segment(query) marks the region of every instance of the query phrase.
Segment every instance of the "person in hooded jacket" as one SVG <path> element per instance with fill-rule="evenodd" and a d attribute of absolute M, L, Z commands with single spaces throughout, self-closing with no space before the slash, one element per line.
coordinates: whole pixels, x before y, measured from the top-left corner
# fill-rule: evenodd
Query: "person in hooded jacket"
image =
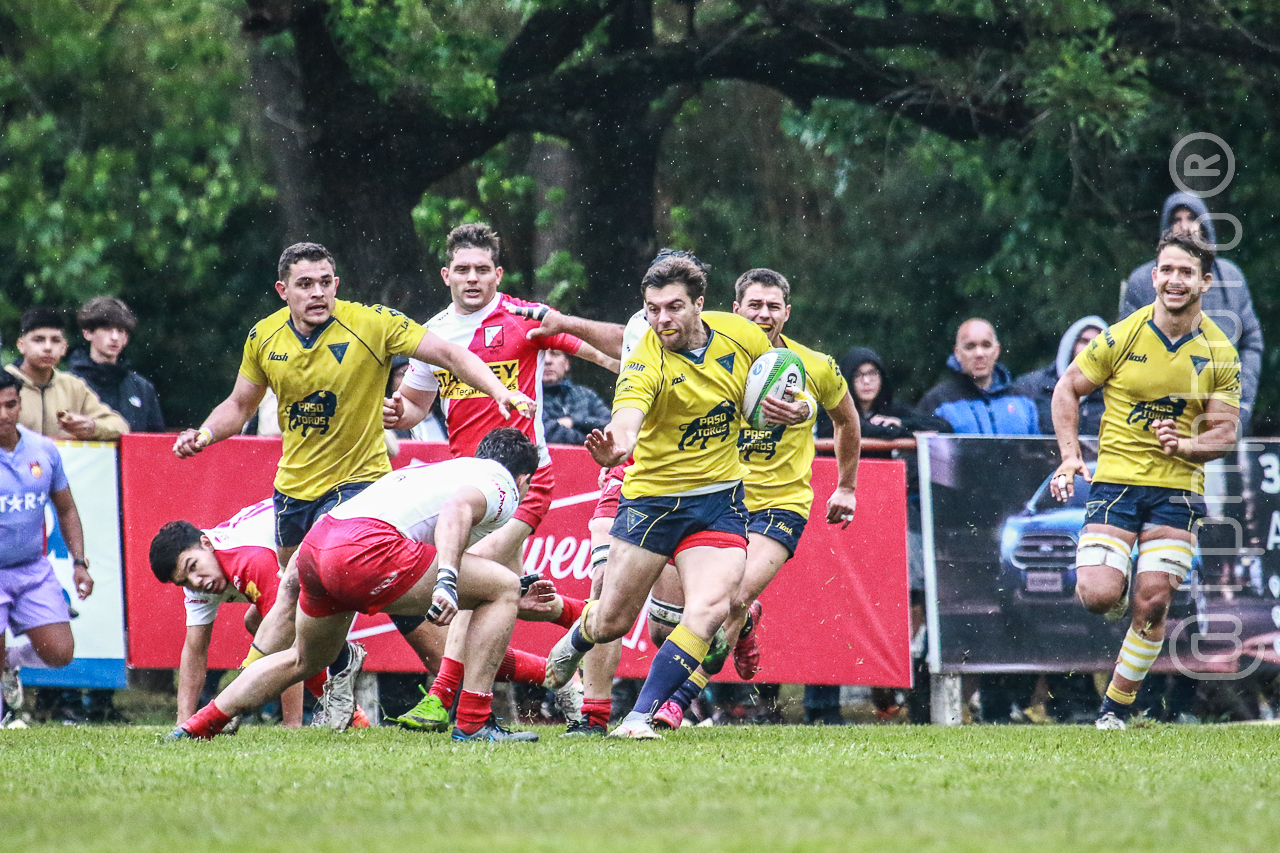
<path fill-rule="evenodd" d="M 1241 396 L 1239 437 L 1246 436 L 1260 377 L 1264 345 L 1260 324 L 1254 309 L 1248 285 L 1240 267 L 1218 254 L 1210 269 L 1213 278 L 1210 288 L 1201 298 L 1203 313 L 1211 318 L 1234 343 L 1241 359 Z M 1175 192 L 1165 199 L 1160 220 L 1159 235 L 1170 229 L 1190 231 L 1198 226 L 1203 240 L 1211 246 L 1217 246 L 1217 237 L 1212 216 L 1201 197 L 1185 192 Z M 1119 315 L 1120 320 L 1155 301 L 1155 294 L 1152 273 L 1156 262 L 1152 260 L 1134 269 L 1126 281 L 1121 284 Z"/>
<path fill-rule="evenodd" d="M 86 302 L 77 314 L 77 323 L 89 346 L 88 350 L 74 351 L 69 360 L 69 371 L 84 380 L 108 406 L 123 417 L 133 432 L 165 432 L 165 424 L 155 389 L 151 382 L 127 366 L 120 357 L 137 323 L 135 315 L 121 299 L 100 295 Z"/>
<path fill-rule="evenodd" d="M 999 363 L 1000 345 L 993 325 L 982 318 L 972 318 L 962 322 L 958 330 L 954 350 L 946 363 L 951 373 L 926 393 L 916 408 L 919 413 L 942 418 L 948 422 L 956 433 L 990 435 L 1040 435 L 1038 410 L 1032 399 L 1014 388 L 1008 368 Z"/>
<path fill-rule="evenodd" d="M 1053 391 L 1059 378 L 1064 374 L 1074 359 L 1096 335 L 1106 329 L 1107 325 L 1101 317 L 1091 315 L 1079 319 L 1069 327 L 1060 340 L 1055 361 L 1046 366 L 1023 375 L 1015 381 L 1015 390 L 1032 399 L 1038 410 L 1038 420 L 1040 432 L 1045 435 L 1054 435 L 1051 407 Z M 1104 405 L 1101 388 L 1079 401 L 1079 434 L 1097 436 L 1100 428 Z"/>

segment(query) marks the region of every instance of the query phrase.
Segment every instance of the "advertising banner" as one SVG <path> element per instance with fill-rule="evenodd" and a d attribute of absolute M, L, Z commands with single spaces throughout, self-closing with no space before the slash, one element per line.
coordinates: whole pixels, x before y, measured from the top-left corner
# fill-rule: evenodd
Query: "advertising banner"
<path fill-rule="evenodd" d="M 860 466 L 857 517 L 848 531 L 825 523 L 822 509 L 837 480 L 834 459 L 818 459 L 814 465 L 815 512 L 796 553 L 762 597 L 765 613 L 761 633 L 763 671 L 757 681 L 905 686 L 910 684 L 909 625 L 906 555 L 905 467 L 900 461 L 866 460 Z M 130 435 L 123 438 L 121 467 L 130 666 L 177 668 L 185 630 L 181 590 L 157 582 L 148 565 L 149 540 L 163 523 L 180 517 L 204 528 L 222 522 L 243 507 L 270 496 L 280 445 L 277 438 L 240 437 L 219 443 L 190 460 L 178 460 L 171 454 L 172 437 Z M 539 571 L 567 595 L 585 599 L 590 591 L 590 548 L 588 523 L 599 495 L 598 468 L 582 447 L 551 447 L 556 480 L 551 513 L 525 547 L 525 571 Z M 365 668 L 375 671 L 422 671 L 422 666 L 385 616 L 359 616 L 351 633 L 370 649 Z M 209 655 L 211 667 L 230 668 L 240 664 L 250 640 L 242 624 L 245 605 L 222 605 Z M 652 650 L 643 614 L 625 640 L 620 676 L 644 677 Z M 517 647 L 544 654 L 564 631 L 553 625 L 518 622 L 512 641 Z M 403 441 L 393 467 L 442 460 L 449 455 L 444 445 Z M 732 680 L 732 665 L 719 678 Z"/>
<path fill-rule="evenodd" d="M 920 438 L 919 446 L 930 635 L 930 664 L 934 672 L 1111 671 L 1129 622 L 1110 623 L 1086 611 L 1075 598 L 1075 551 L 1088 497 L 1088 484 L 1078 477 L 1074 497 L 1063 505 L 1050 496 L 1047 481 L 1059 463 L 1055 439 L 941 435 Z M 1194 571 L 1175 595 L 1169 618 L 1169 639 L 1154 671 L 1182 671 L 1201 679 L 1238 678 L 1260 666 L 1280 664 L 1280 445 L 1274 440 L 1249 440 L 1233 455 L 1206 467 L 1206 499 L 1210 517 L 1202 524 Z M 1082 439 L 1085 461 L 1092 467 L 1096 461 L 1096 438 Z"/>
<path fill-rule="evenodd" d="M 51 503 L 46 508 L 47 554 L 67 595 L 73 612 L 71 627 L 75 642 L 75 658 L 69 666 L 57 670 L 25 668 L 22 674 L 24 683 L 31 686 L 118 688 L 126 686 L 124 643 L 124 593 L 122 582 L 116 447 L 112 444 L 93 442 L 57 442 L 84 531 L 86 557 L 90 564 L 95 589 L 88 599 L 81 601 L 74 592 L 72 561 Z"/>

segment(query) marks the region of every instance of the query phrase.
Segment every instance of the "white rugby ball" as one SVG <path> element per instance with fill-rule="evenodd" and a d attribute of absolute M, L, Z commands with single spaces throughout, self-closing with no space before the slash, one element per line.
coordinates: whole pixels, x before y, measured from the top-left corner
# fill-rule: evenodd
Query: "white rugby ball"
<path fill-rule="evenodd" d="M 790 402 L 794 400 L 796 393 L 805 388 L 805 373 L 802 361 L 794 352 L 784 348 L 774 348 L 757 359 L 752 365 L 748 374 L 742 409 L 744 417 L 751 426 L 758 429 L 765 429 L 773 424 L 765 420 L 762 404 L 764 397 L 772 397 Z"/>

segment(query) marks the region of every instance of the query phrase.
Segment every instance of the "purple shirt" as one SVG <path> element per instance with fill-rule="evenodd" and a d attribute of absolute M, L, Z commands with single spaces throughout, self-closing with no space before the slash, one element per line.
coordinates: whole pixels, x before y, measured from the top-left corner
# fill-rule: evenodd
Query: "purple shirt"
<path fill-rule="evenodd" d="M 51 493 L 69 488 L 59 452 L 51 439 L 18 425 L 19 441 L 12 453 L 0 448 L 0 569 L 24 566 L 38 560 L 45 553 L 45 508 Z"/>

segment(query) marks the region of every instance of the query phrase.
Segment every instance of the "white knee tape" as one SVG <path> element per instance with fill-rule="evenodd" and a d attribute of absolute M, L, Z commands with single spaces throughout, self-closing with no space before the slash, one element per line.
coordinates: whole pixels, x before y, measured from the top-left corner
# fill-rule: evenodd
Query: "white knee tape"
<path fill-rule="evenodd" d="M 1192 543 L 1177 539 L 1154 539 L 1139 544 L 1139 554 L 1137 562 L 1137 572 L 1161 572 L 1173 575 L 1183 581 L 1192 567 L 1194 552 Z"/>
<path fill-rule="evenodd" d="M 1107 534 L 1097 533 L 1082 533 L 1077 546 L 1076 567 L 1104 565 L 1114 568 L 1127 576 L 1132 562 L 1131 549 L 1123 540 Z"/>
<path fill-rule="evenodd" d="M 674 629 L 680 623 L 683 613 L 683 606 L 659 601 L 655 599 L 650 599 L 649 612 L 649 619 L 657 623 Z"/>

